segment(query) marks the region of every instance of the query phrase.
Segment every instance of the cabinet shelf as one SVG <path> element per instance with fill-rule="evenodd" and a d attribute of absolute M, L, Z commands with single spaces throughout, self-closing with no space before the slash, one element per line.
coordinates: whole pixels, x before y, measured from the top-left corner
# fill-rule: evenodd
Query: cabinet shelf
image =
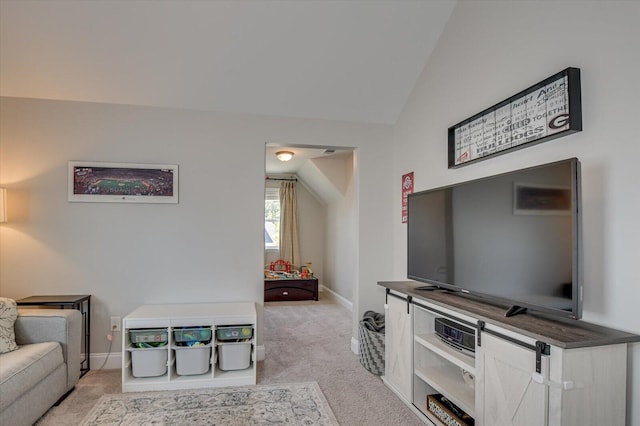
<path fill-rule="evenodd" d="M 212 372 L 210 365 L 207 372 L 201 374 L 185 375 L 179 375 L 173 368 L 172 371 L 171 380 L 177 382 L 190 382 L 207 381 L 212 379 Z"/>
<path fill-rule="evenodd" d="M 448 426 L 444 423 L 438 418 L 430 412 L 427 410 L 426 409 L 423 413 L 431 422 L 437 426 L 443 425 L 441 426 Z"/>
<path fill-rule="evenodd" d="M 248 369 L 238 370 L 220 370 L 216 365 L 215 370 L 215 375 L 216 379 L 221 381 L 226 380 L 231 380 L 229 381 L 238 380 L 246 380 L 251 378 L 250 370 L 253 368 L 254 364 L 253 361 Z"/>
<path fill-rule="evenodd" d="M 413 372 L 416 383 L 414 387 L 413 403 L 422 407 L 421 411 L 428 417 L 432 417 L 426 407 L 426 398 L 428 394 L 441 393 L 473 418 L 476 414 L 475 401 L 475 389 L 468 385 L 463 378 L 463 371 L 467 372 L 474 376 L 476 375 L 476 361 L 474 356 L 457 349 L 446 343 L 434 332 L 436 315 L 422 308 L 415 309 L 413 342 L 414 346 Z"/>
<path fill-rule="evenodd" d="M 460 369 L 451 365 L 445 365 L 443 366 L 414 368 L 414 374 L 419 378 L 433 388 L 444 395 L 472 417 L 475 417 L 475 391 L 462 380 Z"/>
<path fill-rule="evenodd" d="M 414 337 L 415 342 L 434 352 L 440 356 L 447 359 L 454 364 L 474 375 L 476 374 L 475 369 L 475 359 L 470 355 L 465 354 L 445 343 L 434 333 L 425 333 L 421 334 L 416 334 Z"/>

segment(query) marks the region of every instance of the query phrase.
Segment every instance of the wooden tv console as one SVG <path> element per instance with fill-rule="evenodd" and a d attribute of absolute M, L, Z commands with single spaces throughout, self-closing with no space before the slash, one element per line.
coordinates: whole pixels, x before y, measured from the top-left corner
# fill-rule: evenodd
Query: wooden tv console
<path fill-rule="evenodd" d="M 444 425 L 427 407 L 427 395 L 442 394 L 474 419 L 476 426 L 511 425 L 524 426 L 551 425 L 565 426 L 600 425 L 624 425 L 626 408 L 627 344 L 640 341 L 640 336 L 576 320 L 554 319 L 528 314 L 505 318 L 506 309 L 455 293 L 416 290 L 423 284 L 415 282 L 378 282 L 386 291 L 385 373 L 383 382 L 427 424 Z M 444 342 L 434 331 L 435 318 L 445 318 L 474 331 L 475 353 L 464 352 Z"/>

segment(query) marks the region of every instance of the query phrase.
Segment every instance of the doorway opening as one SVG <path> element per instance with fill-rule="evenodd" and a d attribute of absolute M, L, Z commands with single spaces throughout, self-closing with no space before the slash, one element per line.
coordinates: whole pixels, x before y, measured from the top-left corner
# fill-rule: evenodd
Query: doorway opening
<path fill-rule="evenodd" d="M 299 273 L 310 272 L 318 281 L 318 297 L 332 297 L 351 310 L 355 291 L 357 256 L 357 191 L 355 179 L 357 151 L 348 147 L 290 145 L 266 143 L 265 150 L 265 236 L 264 259 L 265 275 L 269 275 L 272 264 L 281 260 L 291 262 L 289 251 L 283 245 L 281 228 L 283 212 L 279 210 L 281 193 L 280 188 L 286 183 L 295 186 L 298 243 L 299 255 L 293 258 L 292 268 Z M 284 151 L 293 155 L 288 161 L 280 161 L 275 154 Z M 299 295 L 289 293 L 277 300 L 284 301 L 288 295 L 294 301 Z M 300 296 L 304 300 L 305 295 Z"/>

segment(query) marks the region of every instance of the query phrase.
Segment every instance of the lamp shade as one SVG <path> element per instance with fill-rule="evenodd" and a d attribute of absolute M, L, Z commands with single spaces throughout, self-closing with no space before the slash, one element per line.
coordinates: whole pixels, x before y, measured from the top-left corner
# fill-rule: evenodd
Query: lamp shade
<path fill-rule="evenodd" d="M 292 159 L 294 155 L 294 153 L 290 151 L 279 151 L 276 153 L 276 157 L 281 161 L 284 162 L 288 161 Z"/>
<path fill-rule="evenodd" d="M 7 220 L 7 210 L 6 189 L 4 188 L 0 188 L 0 223 L 2 222 L 6 222 Z"/>

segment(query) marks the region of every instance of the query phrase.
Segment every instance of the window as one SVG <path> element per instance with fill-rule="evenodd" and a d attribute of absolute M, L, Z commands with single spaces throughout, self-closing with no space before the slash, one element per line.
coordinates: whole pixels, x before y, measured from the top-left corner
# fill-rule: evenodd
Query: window
<path fill-rule="evenodd" d="M 266 250 L 279 250 L 280 214 L 279 188 L 267 188 L 265 188 L 265 229 L 264 233 L 265 247 Z"/>

